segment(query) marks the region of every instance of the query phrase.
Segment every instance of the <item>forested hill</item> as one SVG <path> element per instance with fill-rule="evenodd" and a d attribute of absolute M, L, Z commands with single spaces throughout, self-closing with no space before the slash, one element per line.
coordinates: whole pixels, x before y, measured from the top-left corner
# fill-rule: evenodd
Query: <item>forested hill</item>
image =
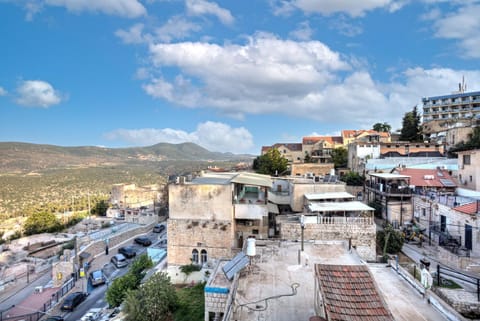
<path fill-rule="evenodd" d="M 146 162 L 173 161 L 177 160 L 186 161 L 238 161 L 250 159 L 254 156 L 246 155 L 236 155 L 229 153 L 225 153 L 211 152 L 193 143 L 172 144 L 166 143 L 160 143 L 152 146 L 144 147 L 118 148 L 109 148 L 89 146 L 71 147 L 13 142 L 0 142 L 0 169 L 4 172 L 26 172 L 43 170 L 48 169 L 57 169 L 85 167 L 91 167 L 115 165 L 138 165 Z"/>

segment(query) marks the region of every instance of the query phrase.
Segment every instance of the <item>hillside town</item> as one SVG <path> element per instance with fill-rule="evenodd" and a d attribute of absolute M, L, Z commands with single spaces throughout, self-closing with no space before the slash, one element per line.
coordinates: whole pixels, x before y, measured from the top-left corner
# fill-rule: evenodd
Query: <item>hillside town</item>
<path fill-rule="evenodd" d="M 477 219 L 480 214 L 480 161 L 478 149 L 468 147 L 480 126 L 480 93 L 461 90 L 452 94 L 423 98 L 417 128 L 421 128 L 419 140 L 401 140 L 401 134 L 383 126 L 371 129 L 343 129 L 338 136 L 306 136 L 298 143 L 272 142 L 271 146 L 263 146 L 257 159 L 279 154 L 287 169 L 263 173 L 243 163 L 234 169 L 209 168 L 170 178 L 168 184 L 140 186 L 127 182 L 112 186 L 106 216 L 90 216 L 63 232 L 45 233 L 17 239 L 0 245 L 0 321 L 31 320 L 129 320 L 123 303 L 113 306 L 110 294 L 116 282 L 144 253 L 153 263 L 146 268 L 141 281 L 144 287 L 157 274 L 166 275 L 174 286 L 193 286 L 201 284 L 203 291 L 203 321 L 294 320 L 480 320 L 480 226 Z M 346 177 L 354 175 L 362 178 L 361 184 L 350 184 Z M 335 159 L 340 149 L 344 151 L 344 163 L 339 165 Z M 388 247 L 400 241 L 400 248 L 393 253 Z M 73 245 L 69 248 L 62 247 L 69 242 Z"/>

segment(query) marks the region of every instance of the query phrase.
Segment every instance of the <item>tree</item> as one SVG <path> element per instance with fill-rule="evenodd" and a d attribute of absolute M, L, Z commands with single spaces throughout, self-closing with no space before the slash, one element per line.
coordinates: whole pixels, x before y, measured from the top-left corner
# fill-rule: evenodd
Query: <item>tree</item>
<path fill-rule="evenodd" d="M 450 151 L 451 153 L 455 153 L 460 151 L 477 149 L 480 148 L 480 127 L 475 127 L 472 132 L 473 133 L 469 134 L 469 138 L 467 142 L 463 142 L 463 141 L 455 145 Z"/>
<path fill-rule="evenodd" d="M 128 292 L 125 301 L 123 310 L 126 315 L 125 321 L 170 321 L 174 312 L 177 307 L 177 296 L 175 288 L 171 283 L 167 273 L 161 272 L 155 274 L 137 290 Z"/>
<path fill-rule="evenodd" d="M 402 127 L 400 135 L 400 140 L 405 141 L 414 142 L 418 142 L 423 140 L 422 138 L 420 122 L 420 117 L 417 111 L 416 105 L 411 112 L 407 112 L 404 116 L 402 122 Z"/>
<path fill-rule="evenodd" d="M 31 215 L 27 218 L 24 224 L 24 232 L 26 235 L 30 235 L 44 233 L 48 233 L 57 232 L 63 229 L 62 225 L 55 215 L 51 213 L 42 212 L 38 212 Z"/>
<path fill-rule="evenodd" d="M 121 277 L 115 278 L 108 288 L 107 292 L 105 297 L 108 304 L 112 307 L 118 307 L 123 301 L 125 297 L 128 292 L 137 288 L 139 284 L 136 276 L 132 273 L 129 272 Z"/>
<path fill-rule="evenodd" d="M 95 214 L 101 216 L 106 216 L 106 213 L 109 206 L 108 202 L 105 200 L 101 200 L 97 202 L 92 210 L 92 214 Z"/>
<path fill-rule="evenodd" d="M 339 147 L 333 150 L 332 149 L 331 155 L 333 163 L 335 168 L 339 168 L 346 167 L 348 162 L 348 152 L 346 148 L 342 147 Z"/>
<path fill-rule="evenodd" d="M 365 179 L 365 177 L 356 172 L 350 171 L 341 177 L 341 180 L 345 182 L 347 186 L 363 186 Z"/>
<path fill-rule="evenodd" d="M 138 282 L 139 284 L 143 278 L 145 274 L 145 270 L 149 269 L 149 268 L 153 267 L 153 263 L 151 259 L 149 258 L 147 254 L 143 254 L 139 256 L 138 256 L 131 265 L 129 269 L 129 273 L 131 273 L 137 278 Z"/>
<path fill-rule="evenodd" d="M 391 131 L 391 127 L 388 123 L 384 122 L 385 123 L 375 123 L 372 128 L 376 131 L 379 132 L 389 132 Z"/>
<path fill-rule="evenodd" d="M 305 163 L 312 163 L 313 160 L 308 151 L 305 151 L 305 155 L 304 160 Z"/>
<path fill-rule="evenodd" d="M 276 148 L 272 148 L 263 155 L 259 156 L 255 159 L 253 164 L 253 168 L 257 173 L 269 175 L 277 175 L 282 173 L 286 171 L 288 167 L 288 160 L 281 155 L 279 151 Z"/>
<path fill-rule="evenodd" d="M 384 257 L 387 253 L 394 254 L 398 253 L 402 249 L 404 241 L 401 232 L 393 229 L 392 225 L 388 224 L 383 231 L 377 232 L 377 243 L 383 251 Z"/>

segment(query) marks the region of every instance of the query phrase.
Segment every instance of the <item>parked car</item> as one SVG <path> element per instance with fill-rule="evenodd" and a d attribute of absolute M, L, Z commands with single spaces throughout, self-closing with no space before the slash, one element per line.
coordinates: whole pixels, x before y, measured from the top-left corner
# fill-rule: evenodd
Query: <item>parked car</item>
<path fill-rule="evenodd" d="M 154 226 L 153 231 L 155 233 L 160 233 L 164 231 L 165 229 L 165 225 L 161 224 L 158 224 Z"/>
<path fill-rule="evenodd" d="M 126 247 L 121 247 L 118 249 L 118 253 L 122 254 L 127 258 L 132 258 L 136 256 L 136 252 L 134 248 L 129 246 L 124 246 Z"/>
<path fill-rule="evenodd" d="M 72 311 L 82 302 L 86 299 L 86 294 L 82 292 L 75 292 L 70 294 L 64 299 L 64 300 L 61 307 L 61 310 L 65 310 Z"/>
<path fill-rule="evenodd" d="M 91 281 L 92 286 L 96 286 L 101 285 L 106 283 L 106 278 L 102 270 L 95 270 L 97 271 L 92 271 L 89 275 L 90 283 Z"/>
<path fill-rule="evenodd" d="M 146 236 L 142 236 L 134 239 L 134 242 L 141 245 L 146 246 L 150 246 L 152 244 L 151 240 L 147 237 Z"/>
<path fill-rule="evenodd" d="M 116 254 L 111 258 L 111 262 L 118 268 L 120 268 L 124 267 L 128 265 L 128 262 L 126 258 L 123 254 Z"/>
<path fill-rule="evenodd" d="M 64 318 L 61 316 L 51 316 L 46 319 L 43 321 L 64 321 Z"/>
<path fill-rule="evenodd" d="M 88 310 L 86 314 L 81 317 L 80 321 L 92 321 L 99 320 L 102 315 L 102 309 L 100 308 L 90 308 L 92 309 Z"/>

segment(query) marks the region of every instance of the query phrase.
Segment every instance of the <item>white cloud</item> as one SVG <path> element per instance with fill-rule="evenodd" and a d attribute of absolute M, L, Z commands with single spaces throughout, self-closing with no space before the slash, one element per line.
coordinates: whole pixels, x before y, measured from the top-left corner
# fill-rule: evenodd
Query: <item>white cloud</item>
<path fill-rule="evenodd" d="M 62 100 L 62 97 L 60 93 L 54 89 L 52 85 L 47 82 L 39 80 L 28 80 L 22 82 L 17 88 L 17 97 L 16 102 L 20 105 L 31 107 L 40 107 L 47 108 L 53 105 L 59 104 Z"/>
<path fill-rule="evenodd" d="M 178 130 L 169 128 L 159 129 L 150 128 L 142 129 L 119 129 L 105 134 L 105 137 L 110 140 L 118 140 L 140 146 L 153 145 L 162 142 L 177 144 L 187 142 L 195 143 L 211 151 L 242 153 L 250 150 L 254 146 L 252 134 L 243 127 L 233 128 L 226 124 L 217 122 L 207 121 L 198 125 L 196 130 L 189 133 L 182 130 Z"/>
<path fill-rule="evenodd" d="M 381 8 L 389 10 L 390 12 L 395 11 L 402 7 L 405 1 L 383 0 L 341 0 L 343 1 L 335 0 L 324 0 L 320 1 L 316 0 L 295 0 L 287 1 L 283 0 L 274 6 L 274 13 L 279 14 L 288 14 L 292 12 L 293 8 L 297 8 L 308 14 L 316 13 L 324 15 L 329 15 L 337 13 L 344 13 L 354 17 L 359 17 L 364 16 L 366 12 Z"/>
<path fill-rule="evenodd" d="M 458 40 L 461 50 L 459 51 L 462 56 L 470 58 L 480 58 L 480 32 L 479 34 L 480 26 L 480 5 L 468 5 L 459 8 L 456 12 L 451 13 L 444 17 L 435 20 L 434 27 L 436 31 L 436 36 L 440 38 L 453 39 Z"/>
<path fill-rule="evenodd" d="M 345 36 L 352 37 L 356 36 L 362 33 L 363 31 L 361 27 L 352 23 L 350 19 L 346 19 L 345 16 L 341 15 L 340 16 L 335 18 L 330 24 L 330 28 L 335 30 L 341 34 Z"/>
<path fill-rule="evenodd" d="M 310 40 L 314 32 L 312 28 L 310 26 L 308 21 L 303 21 L 305 22 L 300 23 L 297 29 L 291 32 L 290 31 L 290 36 L 299 40 L 305 41 Z"/>
<path fill-rule="evenodd" d="M 220 7 L 217 3 L 204 0 L 186 0 L 186 7 L 188 15 L 197 16 L 201 16 L 209 14 L 217 17 L 223 24 L 228 25 L 233 24 L 235 19 L 232 15 L 229 10 Z"/>
<path fill-rule="evenodd" d="M 201 30 L 200 26 L 196 24 L 191 22 L 180 16 L 173 16 L 162 26 L 155 30 L 156 37 L 160 40 L 164 42 L 169 42 L 175 39 L 182 39 L 189 36 L 192 32 L 196 32 Z"/>
<path fill-rule="evenodd" d="M 0 86 L 0 96 L 6 96 L 8 93 L 4 88 Z"/>
<path fill-rule="evenodd" d="M 147 14 L 147 12 L 144 6 L 137 0 L 66 0 L 45 0 L 45 4 L 53 6 L 58 6 L 65 7 L 69 11 L 78 13 L 83 11 L 98 12 L 110 15 L 114 15 L 129 18 L 136 18 Z"/>
<path fill-rule="evenodd" d="M 142 33 L 144 26 L 143 24 L 139 23 L 137 24 L 136 24 L 131 27 L 127 31 L 120 29 L 115 32 L 115 35 L 121 39 L 125 44 L 138 44 L 143 43 L 147 41 L 147 39 Z"/>

